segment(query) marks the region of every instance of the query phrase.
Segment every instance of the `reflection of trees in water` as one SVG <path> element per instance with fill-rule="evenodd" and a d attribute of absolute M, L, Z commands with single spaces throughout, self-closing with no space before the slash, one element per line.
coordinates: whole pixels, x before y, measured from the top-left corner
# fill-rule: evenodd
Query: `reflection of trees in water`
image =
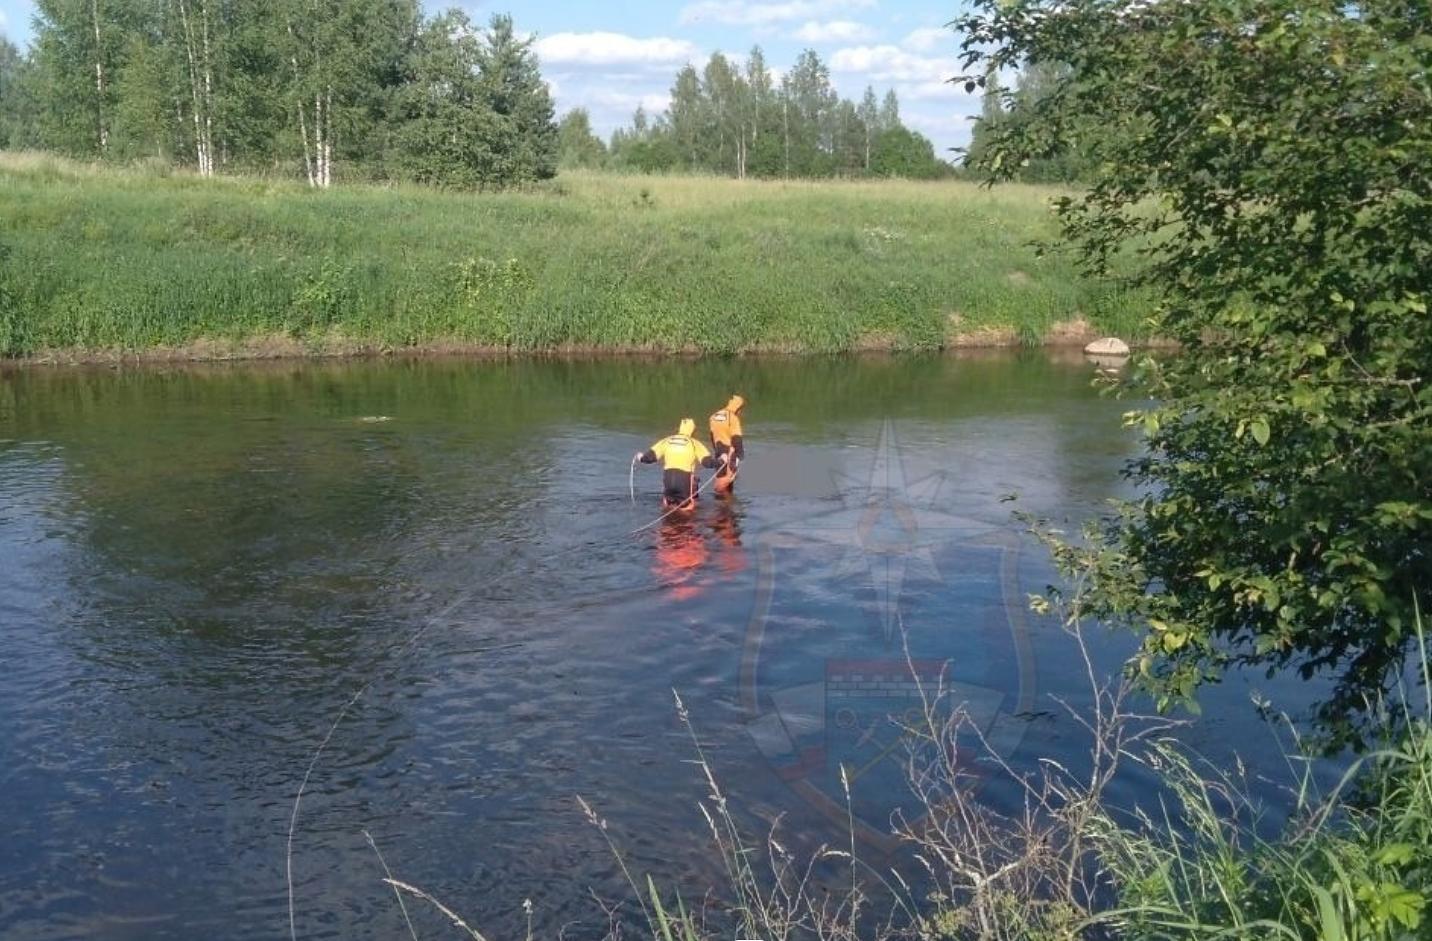
<path fill-rule="evenodd" d="M 201 802 L 258 799 L 227 826 L 286 821 L 286 798 L 338 703 L 384 667 L 411 631 L 463 589 L 478 592 L 453 623 L 486 614 L 487 598 L 541 600 L 521 628 L 545 633 L 581 584 L 629 571 L 565 548 L 595 535 L 578 510 L 590 495 L 573 482 L 613 433 L 650 439 L 668 431 L 683 412 L 703 421 L 734 389 L 750 397 L 753 452 L 775 439 L 801 444 L 859 441 L 886 416 L 938 430 L 957 420 L 1044 422 L 1053 432 L 1039 447 L 1073 479 L 1080 471 L 1076 448 L 1104 419 L 1066 427 L 1040 416 L 1073 414 L 1092 399 L 1086 372 L 1031 359 L 1014 368 L 1002 357 L 974 358 L 527 362 L 415 361 L 96 371 L 19 372 L 0 376 L 0 436 L 55 442 L 66 467 L 58 479 L 76 529 L 62 588 L 76 600 L 54 633 L 94 668 L 91 714 L 65 729 L 104 763 L 135 762 L 122 776 L 194 777 L 185 812 L 142 832 L 178 835 Z M 428 781 L 481 762 L 469 752 L 464 763 L 396 744 L 420 736 L 423 713 L 410 698 L 441 656 L 473 668 L 473 658 L 435 630 L 420 655 L 350 715 L 324 764 L 320 782 L 365 780 L 303 808 L 308 853 L 342 856 L 332 832 L 348 833 L 414 754 L 433 763 L 414 778 Z M 691 523 L 704 549 L 697 579 L 716 581 L 747 568 L 740 495 L 732 500 L 705 498 Z M 213 860 L 184 840 L 173 852 L 199 869 Z M 203 821 L 219 845 L 238 837 L 212 814 Z M 504 667 L 501 684 L 520 696 L 524 689 Z M 624 474 L 628 447 L 612 448 Z M 392 416 L 391 422 L 361 423 L 363 416 Z M 466 706 L 475 692 L 450 693 Z"/>
<path fill-rule="evenodd" d="M 260 644 L 339 669 L 366 658 L 364 621 L 404 619 L 407 593 L 426 590 L 433 599 L 476 582 L 542 577 L 541 546 L 562 524 L 553 481 L 590 455 L 564 452 L 564 436 L 574 429 L 659 435 L 684 413 L 700 420 L 736 389 L 751 399 L 753 442 L 759 451 L 763 424 L 788 441 L 823 441 L 884 417 L 947 421 L 978 417 L 983 423 L 1037 419 L 1048 436 L 1034 451 L 1065 480 L 1064 495 L 1104 491 L 1117 453 L 1106 419 L 1078 421 L 1080 408 L 1094 400 L 1085 367 L 1050 363 L 1037 354 L 968 357 L 545 361 L 486 362 L 425 360 L 373 363 L 14 372 L 0 378 L 17 435 L 47 438 L 63 447 L 73 499 L 86 515 L 84 538 L 94 568 L 76 573 L 72 588 L 125 619 L 147 611 L 168 628 L 195 633 L 221 648 Z M 495 540 L 528 545 L 536 555 L 491 551 Z M 360 423 L 363 416 L 394 416 L 393 422 Z M 378 650 L 391 638 L 377 631 Z"/>
<path fill-rule="evenodd" d="M 650 361 L 635 360 L 523 364 L 526 368 L 556 371 L 566 386 L 583 389 L 605 407 L 581 410 L 589 421 L 627 426 L 635 419 L 646 419 L 661 431 L 684 411 L 697 419 L 704 435 L 704 417 L 724 404 L 730 392 L 739 391 L 748 399 L 747 415 L 753 437 L 758 439 L 761 426 L 778 426 L 787 437 L 797 441 L 826 441 L 831 427 L 874 420 L 910 418 L 939 420 L 1039 413 L 1067 397 L 1095 398 L 1088 386 L 1089 369 L 1082 365 L 1050 361 L 1042 351 L 980 351 L 958 356 L 784 357 Z"/>
<path fill-rule="evenodd" d="M 751 398 L 753 440 L 759 452 L 763 424 L 785 440 L 823 441 L 884 417 L 930 420 L 1039 421 L 1047 438 L 1033 452 L 1065 481 L 1064 496 L 1106 491 L 1110 466 L 1125 444 L 1097 421 L 1078 421 L 1080 408 L 1094 401 L 1086 367 L 1050 363 L 1040 355 L 1001 354 L 963 358 L 923 357 L 483 362 L 426 360 L 343 364 L 301 363 L 127 370 L 21 371 L 0 378 L 19 436 L 42 436 L 63 446 L 73 498 L 86 514 L 84 537 L 95 568 L 76 574 L 73 589 L 131 619 L 140 611 L 222 647 L 259 644 L 341 669 L 369 655 L 363 622 L 404 619 L 407 593 L 426 590 L 433 600 L 477 582 L 544 577 L 540 547 L 562 525 L 553 482 L 589 455 L 563 452 L 564 435 L 574 428 L 657 435 L 684 413 L 702 419 L 735 389 Z M 535 554 L 491 551 L 498 540 L 530 546 Z M 393 422 L 360 423 L 363 416 L 393 416 Z M 377 631 L 378 650 L 391 638 Z"/>
<path fill-rule="evenodd" d="M 488 582 L 503 585 L 520 560 L 492 547 L 520 534 L 545 485 L 541 457 L 532 471 L 514 464 L 551 423 L 528 422 L 495 376 L 475 385 L 456 369 L 337 367 L 305 364 L 251 368 L 14 373 L 0 378 L 0 390 L 15 406 L 0 435 L 49 441 L 58 462 L 51 500 L 65 520 L 66 568 L 51 572 L 54 595 L 73 600 L 53 623 L 35 627 L 84 669 L 86 680 L 25 722 L 49 721 L 45 753 L 51 769 L 61 748 L 75 753 L 61 769 L 11 779 L 41 806 L 66 786 L 115 795 L 100 819 L 85 818 L 83 836 L 63 820 L 50 822 L 57 836 L 105 847 L 122 845 L 133 828 L 175 864 L 228 892 L 259 877 L 270 892 L 276 860 L 264 843 L 257 876 L 230 866 L 229 849 L 251 860 L 257 833 L 273 833 L 324 725 L 359 684 L 383 673 L 410 632 L 460 592 Z M 362 802 L 397 784 L 382 769 L 396 743 L 416 736 L 418 719 L 402 695 L 447 648 L 435 630 L 432 643 L 349 715 L 316 783 L 365 775 L 362 792 L 305 807 L 304 827 L 316 853 L 364 816 Z M 139 852 L 130 861 L 145 871 L 160 864 Z M 110 869 L 144 881 L 120 859 Z M 392 422 L 358 422 L 358 418 L 391 415 Z"/>
<path fill-rule="evenodd" d="M 489 552 L 478 561 L 470 551 L 488 534 L 513 533 L 541 483 L 530 475 L 495 472 L 495 455 L 507 460 L 517 434 L 510 404 L 498 403 L 476 423 L 456 423 L 445 389 L 462 378 L 448 370 L 443 384 L 410 386 L 408 370 L 299 365 L 280 367 L 12 374 L 3 381 L 17 403 L 15 430 L 24 437 L 42 436 L 60 447 L 66 467 L 63 480 L 83 555 L 67 576 L 69 592 L 84 599 L 84 654 L 125 660 L 125 650 L 146 652 L 128 666 L 158 681 L 197 689 L 249 687 L 255 663 L 263 663 L 262 700 L 276 704 L 331 694 L 330 676 L 368 667 L 429 612 L 478 578 L 499 580 L 510 556 Z M 402 421 L 362 423 L 361 416 L 402 414 Z"/>

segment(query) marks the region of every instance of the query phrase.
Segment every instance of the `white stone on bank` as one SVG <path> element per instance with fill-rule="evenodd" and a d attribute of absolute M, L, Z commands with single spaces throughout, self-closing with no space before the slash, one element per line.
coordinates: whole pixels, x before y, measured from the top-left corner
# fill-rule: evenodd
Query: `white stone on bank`
<path fill-rule="evenodd" d="M 1125 357 L 1130 355 L 1130 348 L 1126 342 L 1116 337 L 1106 337 L 1094 341 L 1085 346 L 1083 351 L 1087 354 L 1097 356 L 1118 356 Z"/>

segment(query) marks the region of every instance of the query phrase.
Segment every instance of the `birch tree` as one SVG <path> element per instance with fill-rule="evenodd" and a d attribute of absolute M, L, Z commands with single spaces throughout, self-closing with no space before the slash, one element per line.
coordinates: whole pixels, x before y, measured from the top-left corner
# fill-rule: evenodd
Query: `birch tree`
<path fill-rule="evenodd" d="M 103 157 L 108 149 L 112 90 L 110 82 L 115 50 L 111 37 L 110 8 L 99 0 L 36 0 L 36 57 L 40 70 L 38 86 L 42 94 L 42 133 L 48 144 L 62 151 Z"/>
<path fill-rule="evenodd" d="M 878 132 L 879 112 L 875 91 L 872 86 L 867 85 L 861 102 L 857 109 L 857 116 L 863 127 L 863 169 L 869 173 L 871 167 L 872 147 L 875 136 Z"/>
<path fill-rule="evenodd" d="M 900 129 L 903 125 L 900 115 L 898 98 L 894 89 L 888 89 L 885 95 L 880 108 L 878 119 L 879 131 L 884 132 Z"/>
<path fill-rule="evenodd" d="M 741 178 L 745 176 L 745 153 L 746 143 L 743 117 L 745 85 L 739 74 L 722 54 L 716 53 L 708 59 L 700 89 L 709 127 L 708 144 L 714 140 L 715 152 L 707 162 L 708 165 Z"/>
<path fill-rule="evenodd" d="M 700 80 L 694 67 L 688 64 L 679 71 L 671 90 L 671 97 L 667 115 L 675 145 L 682 155 L 688 169 L 699 168 L 704 110 Z"/>
<path fill-rule="evenodd" d="M 305 173 L 310 186 L 327 189 L 333 184 L 335 160 L 346 132 L 354 143 L 350 150 L 356 157 L 366 153 L 361 139 L 376 119 L 374 113 L 390 88 L 400 80 L 403 56 L 415 30 L 418 17 L 416 4 L 408 0 L 291 0 L 286 10 L 287 65 L 291 75 L 289 105 L 298 129 Z"/>
<path fill-rule="evenodd" d="M 848 100 L 842 100 L 834 107 L 831 117 L 832 129 L 832 154 L 836 174 L 856 174 L 864 169 L 864 160 L 866 133 L 859 116 L 857 106 Z"/>
<path fill-rule="evenodd" d="M 197 168 L 200 175 L 206 177 L 213 176 L 215 169 L 214 133 L 215 40 L 212 21 L 211 0 L 174 0 L 186 62 L 191 109 L 192 137 Z"/>
<path fill-rule="evenodd" d="M 33 99 L 30 87 L 32 67 L 29 61 L 14 44 L 0 36 L 0 149 L 20 149 L 29 145 L 33 134 Z"/>
<path fill-rule="evenodd" d="M 108 147 L 109 131 L 106 101 L 106 76 L 104 66 L 104 41 L 100 15 L 99 0 L 90 0 L 91 23 L 94 39 L 94 64 L 96 95 L 95 94 L 98 142 L 100 153 L 104 155 Z"/>
<path fill-rule="evenodd" d="M 774 99 L 773 81 L 761 47 L 757 45 L 752 47 L 747 59 L 746 76 L 745 117 L 749 142 L 743 149 L 742 176 L 746 174 L 754 162 L 758 168 L 756 172 L 769 171 L 760 155 L 763 137 L 772 118 L 772 106 Z"/>
<path fill-rule="evenodd" d="M 839 100 L 830 82 L 829 69 L 816 52 L 808 49 L 803 52 L 787 77 L 785 91 L 789 101 L 789 128 L 787 132 L 792 164 L 799 175 L 824 175 L 834 164 L 829 158 L 831 148 L 833 111 Z"/>
<path fill-rule="evenodd" d="M 328 68 L 338 38 L 333 35 L 338 4 L 332 0 L 297 0 L 286 10 L 286 27 L 288 63 L 292 73 L 289 98 L 300 138 L 305 176 L 311 188 L 328 188 L 331 184 L 333 132 L 332 125 L 333 80 Z"/>

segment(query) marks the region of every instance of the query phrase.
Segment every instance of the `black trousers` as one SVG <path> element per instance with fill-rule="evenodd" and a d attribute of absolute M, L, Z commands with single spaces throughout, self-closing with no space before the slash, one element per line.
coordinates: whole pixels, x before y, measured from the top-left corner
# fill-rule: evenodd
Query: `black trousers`
<path fill-rule="evenodd" d="M 716 441 L 713 445 L 713 454 L 718 461 L 725 454 L 730 453 L 733 458 L 736 456 L 735 451 L 732 445 Z M 719 470 L 718 476 L 723 477 L 730 476 L 734 471 L 729 463 L 723 466 L 718 463 Z"/>
<path fill-rule="evenodd" d="M 665 469 L 663 477 L 663 483 L 664 497 L 667 502 L 674 504 L 681 503 L 691 499 L 695 489 L 693 473 L 676 469 Z"/>

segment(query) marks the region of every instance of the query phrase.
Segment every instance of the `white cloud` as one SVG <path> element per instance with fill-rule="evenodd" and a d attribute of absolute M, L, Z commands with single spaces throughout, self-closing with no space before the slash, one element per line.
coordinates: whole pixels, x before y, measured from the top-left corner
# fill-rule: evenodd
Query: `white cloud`
<path fill-rule="evenodd" d="M 758 27 L 818 17 L 848 9 L 867 9 L 876 6 L 878 0 L 788 0 L 770 3 L 747 0 L 701 0 L 683 7 L 680 16 L 680 23 L 712 22 L 733 25 Z"/>
<path fill-rule="evenodd" d="M 944 112 L 928 113 L 912 109 L 908 114 L 902 114 L 902 120 L 917 128 L 922 128 L 938 132 L 952 132 L 969 126 L 969 115 Z"/>
<path fill-rule="evenodd" d="M 583 96 L 584 101 L 593 108 L 615 112 L 627 118 L 639 105 L 652 117 L 665 111 L 670 103 L 670 95 L 663 93 L 651 93 L 643 94 L 603 88 L 594 90 Z"/>
<path fill-rule="evenodd" d="M 4 32 L 8 26 L 8 17 L 4 10 L 0 10 L 0 32 Z"/>
<path fill-rule="evenodd" d="M 619 33 L 605 32 L 571 33 L 566 32 L 540 38 L 534 45 L 543 65 L 574 65 L 597 66 L 655 64 L 680 64 L 692 58 L 699 52 L 693 43 L 685 40 L 666 37 L 638 38 Z"/>
<path fill-rule="evenodd" d="M 894 90 L 901 104 L 902 121 L 909 127 L 922 133 L 932 140 L 938 157 L 949 158 L 948 148 L 966 146 L 970 135 L 969 115 L 980 112 L 980 96 L 966 93 L 962 84 L 950 83 L 949 79 L 962 73 L 958 60 L 954 55 L 923 55 L 902 45 L 879 44 L 845 47 L 834 52 L 829 59 L 833 78 L 841 93 L 848 97 L 856 95 L 865 84 L 874 84 L 879 95 L 885 87 Z"/>
<path fill-rule="evenodd" d="M 919 52 L 929 52 L 941 46 L 953 47 L 954 34 L 946 28 L 926 26 L 915 29 L 906 36 L 902 43 L 906 48 Z"/>
<path fill-rule="evenodd" d="M 823 22 L 809 20 L 793 34 L 793 38 L 810 43 L 843 42 L 857 42 L 870 38 L 873 34 L 871 28 L 862 23 L 846 20 L 838 20 Z"/>
<path fill-rule="evenodd" d="M 958 63 L 952 58 L 922 56 L 890 44 L 848 47 L 838 50 L 831 56 L 830 64 L 832 71 L 862 74 L 871 80 L 885 82 L 941 82 L 960 73 Z"/>
<path fill-rule="evenodd" d="M 902 122 L 907 126 L 923 134 L 933 142 L 937 158 L 948 160 L 953 159 L 955 155 L 950 152 L 951 147 L 966 147 L 970 141 L 972 127 L 969 117 L 961 114 L 939 113 L 931 114 L 909 109 L 902 109 Z"/>
<path fill-rule="evenodd" d="M 934 100 L 971 99 L 975 97 L 966 93 L 962 84 L 939 80 L 900 84 L 895 87 L 900 100 L 921 101 Z"/>
<path fill-rule="evenodd" d="M 594 80 L 589 73 L 580 81 L 563 83 L 564 94 L 556 101 L 558 114 L 563 114 L 578 106 L 587 110 L 595 133 L 606 139 L 616 129 L 630 127 L 633 113 L 638 106 L 642 107 L 650 120 L 654 120 L 668 108 L 670 102 L 669 93 L 656 86 L 650 77 L 643 79 L 641 84 L 613 82 L 610 76 L 604 74 Z"/>

